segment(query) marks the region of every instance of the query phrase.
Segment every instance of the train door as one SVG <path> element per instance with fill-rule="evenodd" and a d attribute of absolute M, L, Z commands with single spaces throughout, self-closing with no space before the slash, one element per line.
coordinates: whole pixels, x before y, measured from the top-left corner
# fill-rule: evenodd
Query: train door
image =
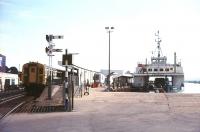
<path fill-rule="evenodd" d="M 32 83 L 36 83 L 37 71 L 37 67 L 35 66 L 31 66 L 29 69 L 29 82 Z"/>

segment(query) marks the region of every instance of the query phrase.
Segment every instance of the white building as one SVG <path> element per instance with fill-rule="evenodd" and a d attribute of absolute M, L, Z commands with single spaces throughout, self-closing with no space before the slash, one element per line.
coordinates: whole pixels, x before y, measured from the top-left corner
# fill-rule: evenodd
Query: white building
<path fill-rule="evenodd" d="M 13 74 L 0 72 L 0 91 L 4 91 L 5 89 L 10 87 L 11 86 L 15 86 L 19 84 L 19 79 L 18 81 L 19 77 L 18 79 L 18 74 Z"/>

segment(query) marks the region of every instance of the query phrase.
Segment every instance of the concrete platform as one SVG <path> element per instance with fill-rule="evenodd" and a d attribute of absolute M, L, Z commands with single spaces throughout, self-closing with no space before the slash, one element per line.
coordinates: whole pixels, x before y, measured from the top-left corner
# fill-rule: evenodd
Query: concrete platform
<path fill-rule="evenodd" d="M 102 92 L 103 90 L 104 89 L 100 88 L 90 90 L 90 95 L 75 99 L 75 108 L 73 112 L 50 113 L 28 114 L 15 114 L 11 115 L 0 122 L 0 132 L 68 132 L 200 132 L 200 94 L 178 94 L 150 93 L 116 92 Z"/>
<path fill-rule="evenodd" d="M 34 105 L 41 106 L 60 106 L 64 104 L 63 101 L 63 90 L 62 86 L 56 85 L 52 85 L 51 89 L 52 93 L 52 96 L 51 100 L 48 100 L 48 87 L 45 88 L 40 96 L 40 98 L 39 96 L 36 100 L 36 104 Z"/>

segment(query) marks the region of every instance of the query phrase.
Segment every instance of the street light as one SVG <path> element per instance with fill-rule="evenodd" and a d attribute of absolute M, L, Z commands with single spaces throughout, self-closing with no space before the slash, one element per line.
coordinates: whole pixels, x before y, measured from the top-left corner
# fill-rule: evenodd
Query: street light
<path fill-rule="evenodd" d="M 108 70 L 109 68 L 108 77 L 108 90 L 110 90 L 110 33 L 113 31 L 114 27 L 105 27 L 105 28 L 107 31 L 109 35 L 109 65 Z"/>

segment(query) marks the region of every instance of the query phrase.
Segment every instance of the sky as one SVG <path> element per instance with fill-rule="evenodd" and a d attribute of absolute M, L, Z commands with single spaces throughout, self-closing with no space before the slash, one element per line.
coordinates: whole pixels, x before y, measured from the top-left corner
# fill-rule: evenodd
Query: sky
<path fill-rule="evenodd" d="M 86 68 L 93 70 L 100 71 L 100 69 L 108 69 L 108 34 L 104 27 L 112 25 L 115 29 L 110 33 L 111 51 L 111 69 L 116 70 L 127 70 L 134 72 L 137 65 L 140 61 L 144 63 L 146 58 L 150 61 L 151 54 L 155 49 L 157 45 L 155 41 L 155 32 L 160 31 L 160 36 L 162 40 L 161 45 L 163 55 L 167 56 L 168 63 L 173 63 L 174 53 L 176 51 L 178 61 L 181 61 L 185 75 L 186 80 L 200 79 L 199 69 L 200 65 L 200 50 L 199 46 L 200 42 L 200 0 L 0 0 L 0 54 L 6 55 L 6 64 L 8 67 L 15 66 L 21 70 L 22 65 L 28 62 L 33 61 L 39 62 L 44 64 L 48 64 L 48 57 L 44 50 L 48 45 L 46 39 L 46 34 L 63 35 L 65 39 L 56 39 L 52 41 L 55 43 L 55 48 L 67 49 L 69 53 L 80 53 L 74 56 L 74 64 Z M 53 62 L 53 67 L 58 67 L 58 61 L 62 61 L 62 53 L 54 53 Z"/>

